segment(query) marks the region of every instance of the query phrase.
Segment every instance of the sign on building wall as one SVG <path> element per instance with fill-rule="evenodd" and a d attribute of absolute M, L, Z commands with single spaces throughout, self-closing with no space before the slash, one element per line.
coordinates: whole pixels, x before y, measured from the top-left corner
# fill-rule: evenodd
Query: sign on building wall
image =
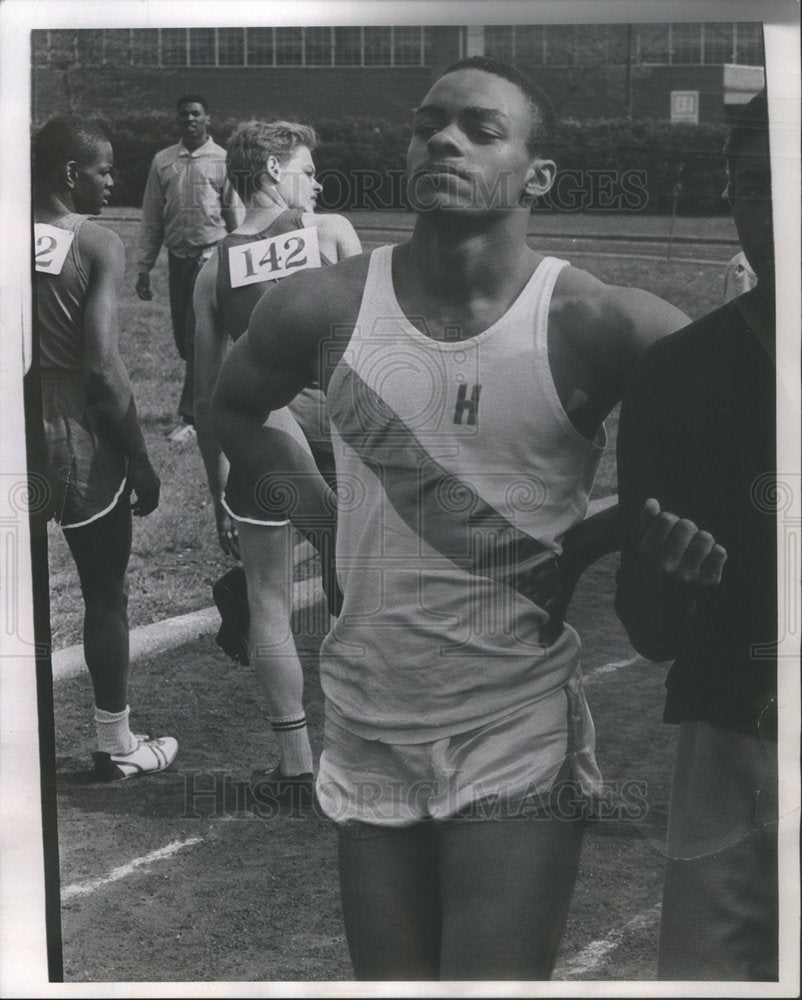
<path fill-rule="evenodd" d="M 671 115 L 670 119 L 672 123 L 686 123 L 699 124 L 699 91 L 671 91 Z"/>

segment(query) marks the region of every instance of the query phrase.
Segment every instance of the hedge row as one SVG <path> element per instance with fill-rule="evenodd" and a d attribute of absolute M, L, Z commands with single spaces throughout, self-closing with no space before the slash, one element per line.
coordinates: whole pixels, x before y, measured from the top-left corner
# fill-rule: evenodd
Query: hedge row
<path fill-rule="evenodd" d="M 720 197 L 724 182 L 724 165 L 721 153 L 725 136 L 724 126 L 673 125 L 667 122 L 591 121 L 564 121 L 559 124 L 554 152 L 559 168 L 555 186 L 538 208 L 557 211 L 636 211 L 652 213 L 713 214 L 727 211 Z M 407 207 L 404 178 L 405 155 L 410 128 L 382 121 L 355 119 L 314 122 L 321 141 L 314 154 L 323 189 L 320 207 L 333 210 L 398 209 Z M 174 117 L 162 112 L 131 112 L 101 122 L 113 145 L 118 176 L 112 203 L 129 206 L 140 206 L 149 165 L 156 151 L 176 141 Z M 225 145 L 238 120 L 216 120 L 213 134 L 216 142 Z"/>

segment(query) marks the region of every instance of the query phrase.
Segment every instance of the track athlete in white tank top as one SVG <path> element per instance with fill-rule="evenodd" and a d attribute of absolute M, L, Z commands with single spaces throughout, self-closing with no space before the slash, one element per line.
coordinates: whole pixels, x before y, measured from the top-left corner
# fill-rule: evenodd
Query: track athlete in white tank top
<path fill-rule="evenodd" d="M 392 246 L 373 251 L 356 329 L 329 383 L 328 396 L 340 478 L 351 501 L 339 504 L 337 562 L 344 599 L 342 615 L 321 648 L 321 676 L 332 718 L 349 731 L 367 738 L 399 743 L 423 742 L 477 727 L 521 705 L 561 689 L 578 670 L 580 639 L 569 625 L 557 637 L 548 635 L 549 606 L 557 594 L 557 561 L 564 533 L 583 518 L 604 441 L 592 444 L 575 430 L 562 408 L 550 374 L 547 349 L 547 320 L 553 285 L 566 261 L 545 257 L 507 313 L 480 335 L 455 342 L 434 341 L 409 324 L 395 298 L 391 275 Z"/>
<path fill-rule="evenodd" d="M 567 736 L 588 731 L 573 715 L 578 642 L 571 628 L 550 633 L 562 536 L 583 514 L 598 458 L 602 421 L 618 401 L 644 346 L 687 322 L 685 314 L 645 291 L 609 286 L 580 269 L 551 262 L 527 244 L 532 200 L 550 190 L 557 167 L 547 154 L 554 123 L 547 98 L 512 66 L 478 57 L 448 67 L 416 108 L 407 159 L 408 195 L 417 215 L 412 236 L 400 245 L 281 283 L 256 305 L 247 334 L 233 346 L 216 385 L 216 412 L 221 444 L 239 462 L 264 448 L 274 463 L 292 462 L 293 442 L 263 427 L 263 412 L 283 406 L 311 376 L 327 393 L 337 453 L 338 571 L 345 607 L 320 655 L 329 711 L 317 791 L 327 778 L 355 813 L 327 811 L 338 824 L 338 862 L 346 936 L 357 979 L 549 979 L 579 863 L 582 828 L 561 807 L 578 801 L 547 803 L 546 814 L 496 809 L 499 799 L 532 768 L 543 769 L 544 746 L 575 764 Z M 300 493 L 293 521 L 323 549 L 332 532 L 331 496 L 312 481 Z M 431 793 L 455 780 L 474 812 L 467 818 L 460 799 Z M 563 733 L 555 732 L 539 707 L 561 704 Z M 373 804 L 395 791 L 400 807 L 378 817 Z"/>

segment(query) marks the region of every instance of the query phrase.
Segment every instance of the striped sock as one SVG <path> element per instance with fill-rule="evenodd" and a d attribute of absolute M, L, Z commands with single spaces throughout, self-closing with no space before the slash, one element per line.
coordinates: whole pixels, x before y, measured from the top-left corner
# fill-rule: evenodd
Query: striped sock
<path fill-rule="evenodd" d="M 96 726 L 98 750 L 112 754 L 124 754 L 136 749 L 137 742 L 129 727 L 129 706 L 117 713 L 108 712 L 95 706 L 94 715 Z"/>
<path fill-rule="evenodd" d="M 290 777 L 313 771 L 313 759 L 308 734 L 307 722 L 305 712 L 300 715 L 270 719 L 270 724 L 278 744 L 281 758 L 281 771 L 285 776 Z"/>

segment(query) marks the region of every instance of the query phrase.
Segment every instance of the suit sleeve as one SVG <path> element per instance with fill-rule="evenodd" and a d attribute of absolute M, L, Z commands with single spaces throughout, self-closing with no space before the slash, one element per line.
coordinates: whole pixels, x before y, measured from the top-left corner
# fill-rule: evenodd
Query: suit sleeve
<path fill-rule="evenodd" d="M 648 659 L 658 662 L 674 659 L 689 626 L 695 605 L 694 597 L 683 586 L 659 579 L 645 569 L 639 556 L 641 511 L 646 500 L 653 497 L 659 501 L 664 509 L 671 509 L 677 499 L 678 475 L 671 458 L 676 450 L 677 436 L 683 433 L 671 405 L 676 393 L 682 393 L 681 385 L 672 392 L 672 377 L 654 364 L 655 351 L 650 349 L 636 368 L 622 403 L 617 444 L 619 506 L 623 539 L 620 565 L 617 573 L 615 607 L 635 650 Z"/>

